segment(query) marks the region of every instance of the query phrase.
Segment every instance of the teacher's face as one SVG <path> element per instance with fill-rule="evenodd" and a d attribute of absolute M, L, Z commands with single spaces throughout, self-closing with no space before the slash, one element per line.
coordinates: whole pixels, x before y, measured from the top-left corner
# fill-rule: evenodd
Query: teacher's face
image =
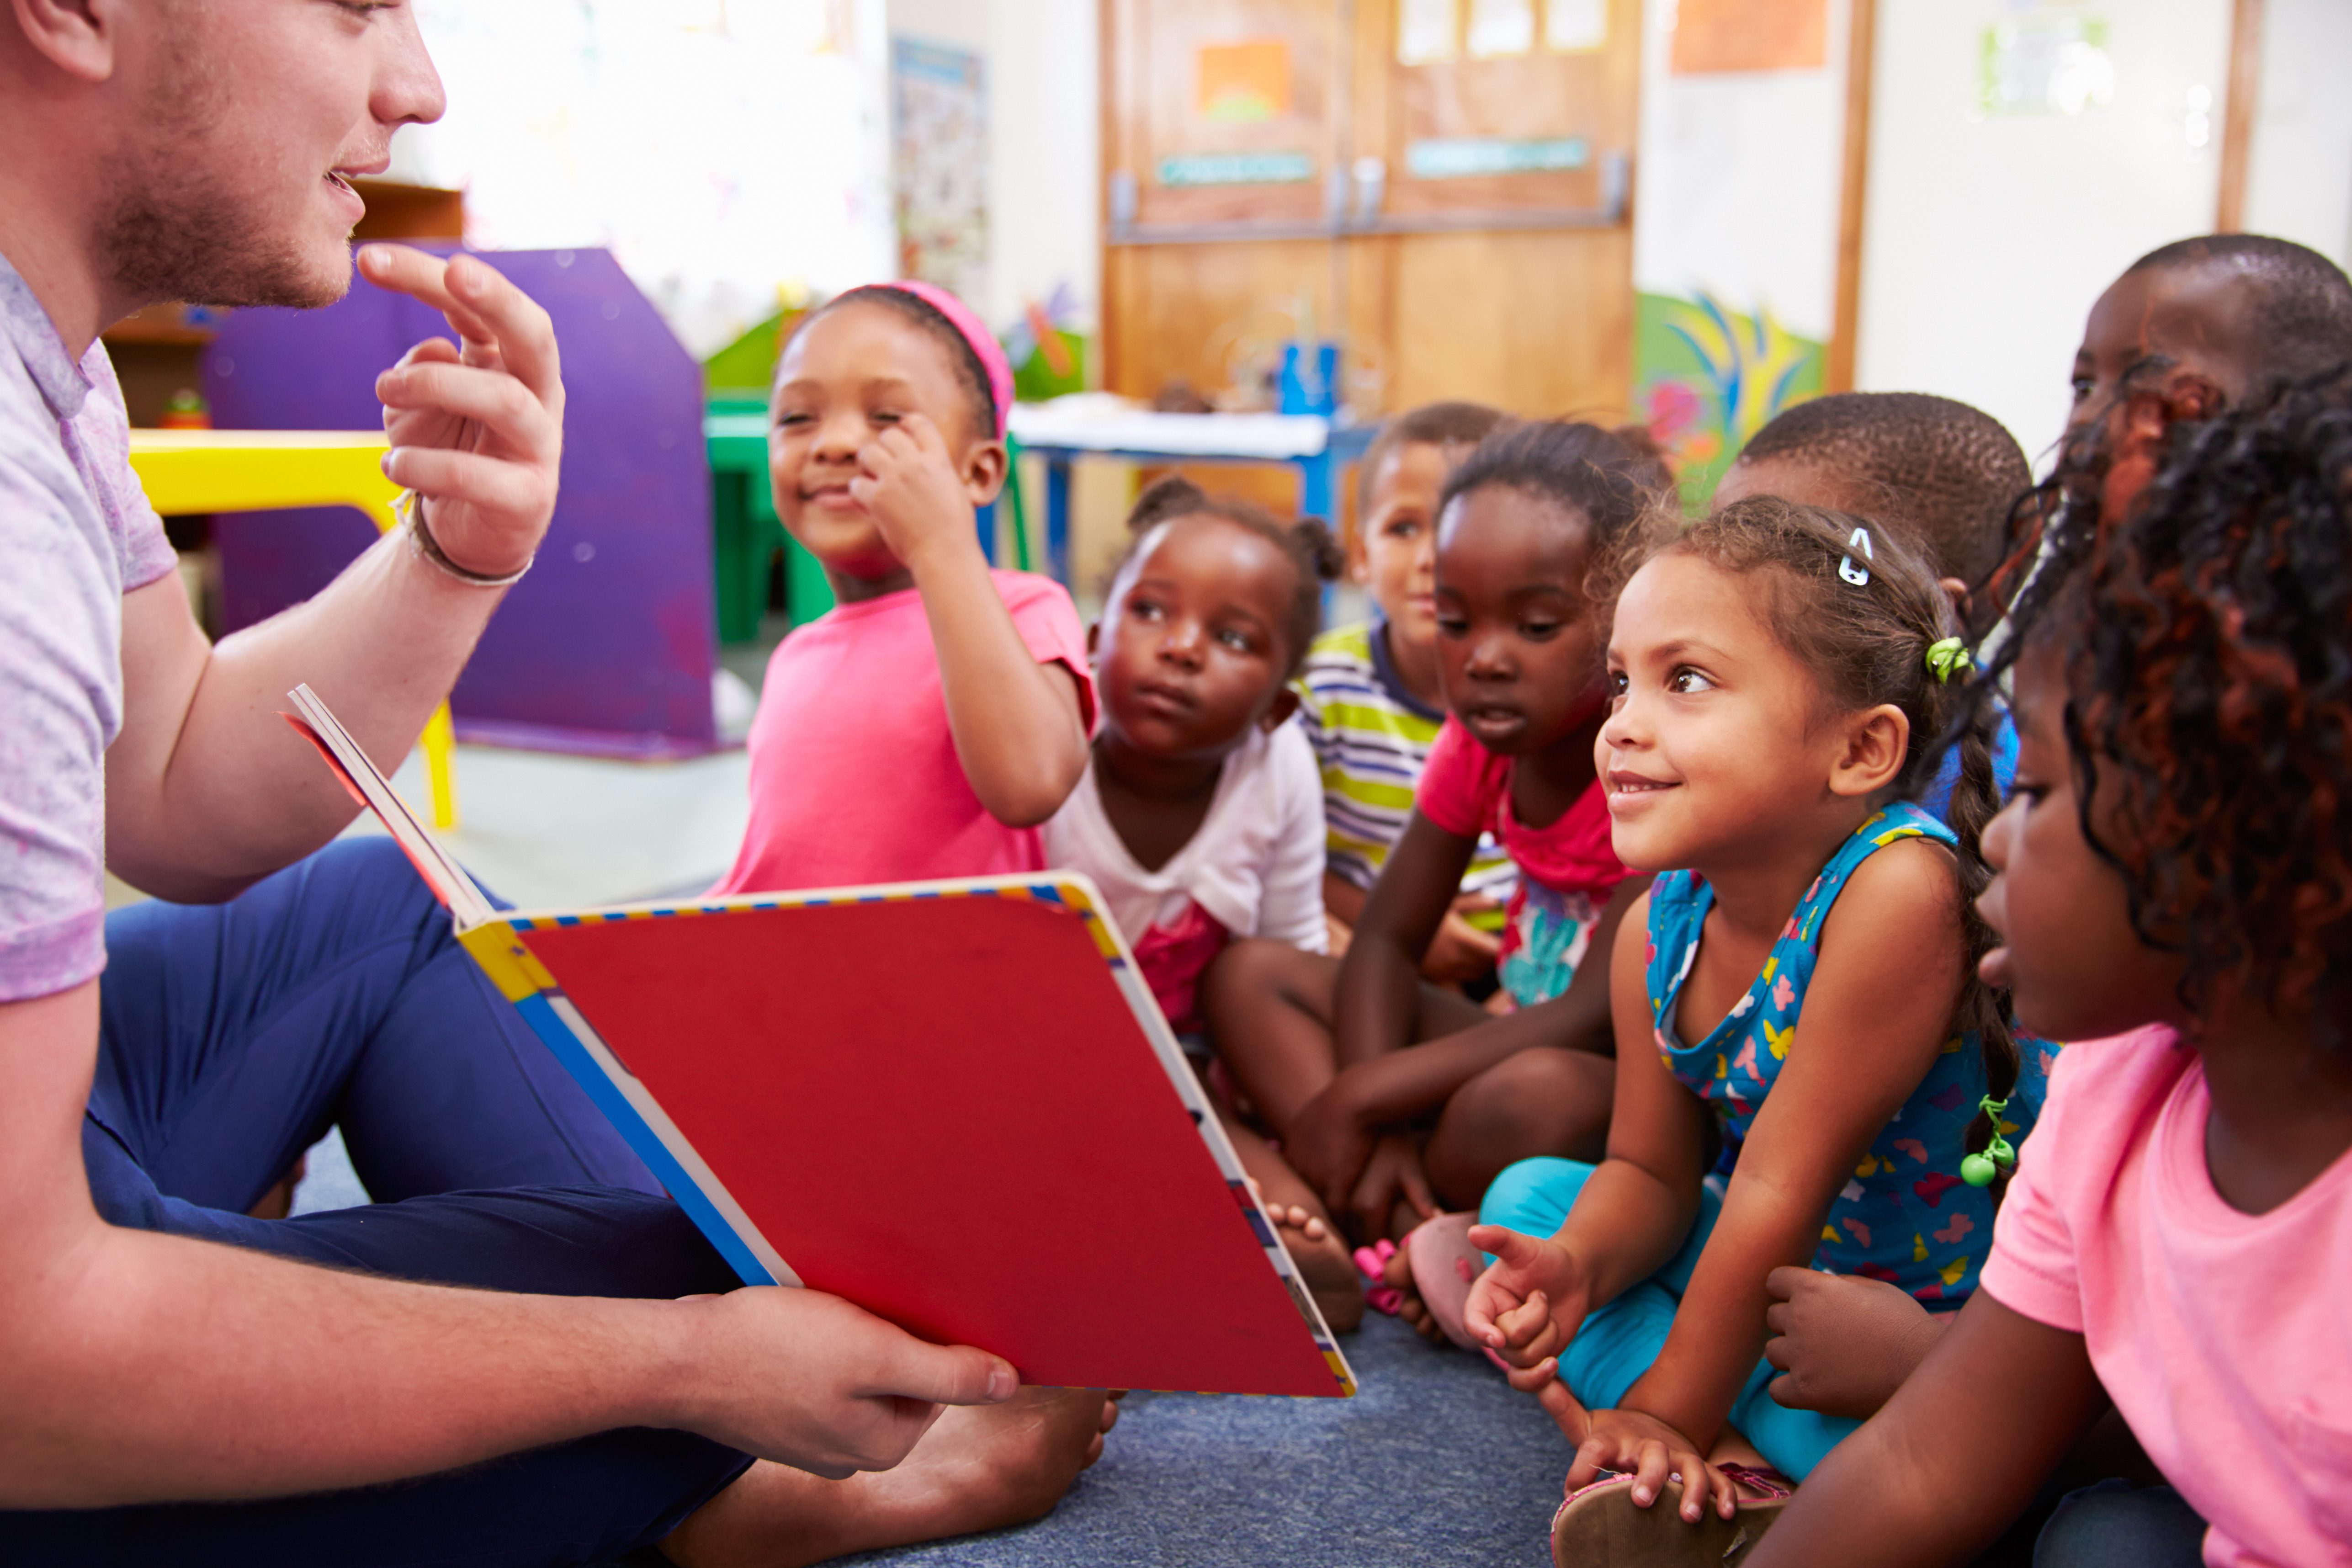
<path fill-rule="evenodd" d="M 392 133 L 403 123 L 438 119 L 446 100 L 406 0 L 222 0 L 198 6 L 158 1 L 121 12 L 110 90 L 117 95 L 119 133 L 100 160 L 109 186 L 97 237 L 99 258 L 125 294 L 226 305 L 321 305 L 341 297 L 350 284 L 350 231 L 365 209 L 348 180 L 385 169 Z"/>

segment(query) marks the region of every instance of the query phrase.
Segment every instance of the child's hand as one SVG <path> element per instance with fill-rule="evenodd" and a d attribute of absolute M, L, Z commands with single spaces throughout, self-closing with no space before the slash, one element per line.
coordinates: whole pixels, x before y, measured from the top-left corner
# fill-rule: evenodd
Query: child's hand
<path fill-rule="evenodd" d="M 1330 1213 L 1345 1213 L 1375 1146 L 1375 1137 L 1357 1118 L 1346 1090 L 1347 1079 L 1344 1072 L 1304 1107 L 1283 1131 L 1282 1152 L 1289 1163 L 1321 1194 Z"/>
<path fill-rule="evenodd" d="M 1499 952 L 1500 938 L 1470 923 L 1468 916 L 1500 908 L 1493 899 L 1481 894 L 1462 894 L 1455 898 L 1423 960 L 1422 972 L 1425 977 L 1441 985 L 1475 980 L 1493 968 Z"/>
<path fill-rule="evenodd" d="M 1864 1277 L 1829 1274 L 1807 1268 L 1781 1267 L 1768 1275 L 1767 1289 L 1775 1300 L 1765 1319 L 1772 1335 L 1763 1353 L 1783 1374 L 1769 1384 L 1770 1395 L 1782 1405 L 1864 1420 L 1877 1412 L 1924 1358 L 1946 1325 L 1899 1287 Z"/>
<path fill-rule="evenodd" d="M 921 413 L 908 412 L 857 451 L 859 474 L 850 481 L 850 494 L 874 519 L 887 546 L 898 559 L 913 570 L 920 554 L 941 544 L 976 542 L 973 504 L 937 426 Z"/>
<path fill-rule="evenodd" d="M 1470 1243 L 1496 1258 L 1474 1284 L 1464 1312 L 1467 1331 L 1505 1368 L 1514 1388 L 1537 1393 L 1556 1379 L 1558 1355 L 1572 1339 L 1587 1310 L 1590 1286 L 1580 1260 L 1554 1239 L 1531 1237 L 1497 1226 L 1475 1226 L 1469 1231 Z"/>
<path fill-rule="evenodd" d="M 1369 1237 L 1390 1234 L 1396 1206 L 1402 1201 L 1418 1216 L 1416 1223 L 1434 1217 L 1438 1211 L 1422 1161 L 1418 1138 L 1407 1133 L 1391 1131 L 1379 1137 L 1349 1200 L 1348 1208 L 1361 1234 Z"/>
<path fill-rule="evenodd" d="M 1565 1483 L 1570 1493 L 1591 1482 L 1603 1469 L 1635 1475 L 1631 1495 L 1637 1506 L 1647 1508 L 1661 1496 L 1669 1477 L 1678 1477 L 1682 1484 L 1681 1518 L 1696 1524 L 1710 1501 L 1724 1520 L 1734 1516 L 1737 1496 L 1731 1480 L 1708 1465 L 1693 1442 L 1669 1424 L 1634 1409 L 1609 1409 L 1591 1413 L 1589 1434 L 1580 1447 Z"/>

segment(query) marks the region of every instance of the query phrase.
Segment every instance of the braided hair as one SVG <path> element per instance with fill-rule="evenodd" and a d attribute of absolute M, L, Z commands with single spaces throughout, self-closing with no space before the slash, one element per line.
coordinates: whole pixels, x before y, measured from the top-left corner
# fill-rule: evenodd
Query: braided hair
<path fill-rule="evenodd" d="M 1859 517 L 1759 495 L 1688 523 L 1668 511 L 1653 512 L 1612 559 L 1595 565 L 1595 603 L 1613 606 L 1617 592 L 1647 561 L 1670 553 L 1689 553 L 1752 583 L 1768 627 L 1816 680 L 1823 708 L 1843 714 L 1890 704 L 1906 715 L 1912 739 L 1904 763 L 1886 792 L 1890 798 L 1912 797 L 1935 777 L 1941 751 L 1930 739 L 1949 733 L 1960 749 L 1961 767 L 1947 819 L 1954 831 L 1966 966 L 1953 1022 L 1958 1030 L 1979 1037 L 1990 1099 L 2006 1100 L 2021 1068 L 2005 997 L 1978 978 L 1977 964 L 1999 940 L 1975 907 L 1992 873 L 1981 855 L 1981 835 L 2002 804 L 1992 763 L 1990 716 L 1972 698 L 1965 658 L 1954 659 L 1961 632 L 1949 600 L 1908 533 Z M 1996 1129 L 1981 1110 L 1969 1131 L 1969 1152 L 1986 1150 Z M 1930 659 L 1931 649 L 1944 656 L 1943 674 Z"/>

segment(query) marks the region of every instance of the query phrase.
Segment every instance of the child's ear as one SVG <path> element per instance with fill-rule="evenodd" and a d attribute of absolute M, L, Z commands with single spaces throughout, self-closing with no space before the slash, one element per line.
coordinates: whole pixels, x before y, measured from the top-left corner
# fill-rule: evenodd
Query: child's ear
<path fill-rule="evenodd" d="M 1299 694 L 1294 687 L 1286 683 L 1280 688 L 1267 710 L 1259 721 L 1260 727 L 1270 733 L 1289 719 L 1297 711 L 1300 700 Z"/>
<path fill-rule="evenodd" d="M 1370 519 L 1360 516 L 1356 528 L 1348 531 L 1344 551 L 1344 567 L 1347 582 L 1360 586 L 1369 586 L 1370 582 L 1368 540 Z"/>
<path fill-rule="evenodd" d="M 1908 718 L 1894 704 L 1881 704 L 1853 716 L 1845 725 L 1846 742 L 1843 753 L 1834 761 L 1829 784 L 1832 793 L 1846 797 L 1869 797 L 1893 784 L 1903 769 L 1911 742 Z"/>
<path fill-rule="evenodd" d="M 1972 597 L 1966 583 L 1954 575 L 1938 578 L 1938 585 L 1951 605 L 1956 618 L 1964 629 L 1969 625 L 1969 608 Z"/>
<path fill-rule="evenodd" d="M 1101 624 L 1098 620 L 1088 625 L 1086 638 L 1086 652 L 1090 664 L 1097 658 Z"/>
<path fill-rule="evenodd" d="M 972 505 L 976 508 L 992 503 L 1003 488 L 1009 472 L 1009 458 L 1006 447 L 1002 440 L 992 439 L 974 443 L 964 455 L 961 465 L 961 476 Z"/>

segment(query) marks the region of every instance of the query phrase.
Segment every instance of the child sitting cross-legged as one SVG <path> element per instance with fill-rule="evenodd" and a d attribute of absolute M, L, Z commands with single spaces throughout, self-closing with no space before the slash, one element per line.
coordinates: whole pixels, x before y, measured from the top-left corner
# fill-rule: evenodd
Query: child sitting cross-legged
<path fill-rule="evenodd" d="M 1083 779 L 1044 831 L 1049 865 L 1085 872 L 1097 883 L 1163 1013 L 1180 1036 L 1196 1036 L 1202 972 L 1233 940 L 1254 939 L 1319 953 L 1327 940 L 1321 897 L 1324 822 L 1313 754 L 1291 718 L 1298 700 L 1289 683 L 1319 625 L 1321 584 L 1338 568 L 1338 550 L 1318 521 L 1286 527 L 1246 501 L 1210 495 L 1179 477 L 1147 489 L 1129 519 L 1134 540 L 1117 569 L 1090 645 L 1104 711 Z M 1362 1310 L 1354 1268 L 1338 1237 L 1296 1201 L 1309 1196 L 1243 1127 L 1229 1126 L 1240 1153 L 1332 1327 L 1352 1329 Z"/>
<path fill-rule="evenodd" d="M 2221 391 L 2179 359 L 2145 355 L 2096 411 L 2096 444 L 2019 611 L 2015 692 L 2023 743 L 2015 797 L 1985 836 L 1998 875 L 1981 902 L 2003 941 L 1985 967 L 2011 988 L 2021 1024 L 2078 1038 L 2060 1058 L 2041 1133 L 2021 1150 L 1979 1292 L 1884 1410 L 1830 1458 L 1749 1563 L 1965 1563 L 2000 1531 L 2110 1399 L 2168 1485 L 2138 1490 L 2110 1482 L 2068 1497 L 2041 1533 L 2033 1560 L 2043 1568 L 2343 1563 L 2352 1534 L 2352 1332 L 2343 1306 L 2352 1275 L 2352 1019 L 2343 979 L 2352 957 L 2352 825 L 2338 805 L 2352 789 L 2352 374 L 2341 371 L 2219 413 Z"/>
<path fill-rule="evenodd" d="M 1439 511 L 1433 584 L 1440 681 L 1451 712 L 1429 754 L 1405 832 L 1387 858 L 1342 961 L 1265 943 L 1236 945 L 1208 977 L 1208 1016 L 1216 1050 L 1256 1119 L 1320 1201 L 1319 1218 L 1341 1214 L 1367 1245 L 1408 1236 L 1445 1208 L 1466 1211 L 1505 1164 L 1535 1152 L 1599 1152 L 1612 1093 L 1606 952 L 1634 892 L 1610 846 L 1592 742 L 1606 710 L 1587 567 L 1651 507 L 1665 479 L 1654 461 L 1591 424 L 1527 424 L 1493 434 L 1446 480 Z M 1418 973 L 1486 835 L 1495 834 L 1519 873 L 1499 958 L 1501 980 L 1519 1009 L 1500 1019 Z M 1417 1299 L 1399 1304 L 1425 1326 Z"/>
<path fill-rule="evenodd" d="M 1471 1242 L 1496 1258 L 1470 1290 L 1465 1327 L 1545 1404 L 1578 1449 L 1553 1539 L 1561 1563 L 1647 1533 L 1715 1562 L 1757 1522 L 1744 1517 L 1805 1475 L 1854 1423 L 1778 1405 L 1766 1394 L 1766 1276 L 1789 1264 L 1868 1274 L 1929 1300 L 1962 1300 L 1973 1289 L 1993 1211 L 1969 1156 L 1990 1145 L 2020 1064 L 1997 1000 L 1974 968 L 1992 939 L 1967 900 L 1985 882 L 1975 834 L 1998 806 L 1981 719 L 1965 734 L 1955 828 L 1905 799 L 1930 770 L 1930 742 L 1965 711 L 1968 670 L 1948 597 L 1902 536 L 1854 517 L 1758 496 L 1690 525 L 1658 518 L 1626 554 L 1607 643 L 1612 705 L 1599 745 L 1617 854 L 1657 879 L 1629 916 L 1646 938 L 1616 944 L 1612 994 L 1619 1050 L 1607 1158 L 1597 1166 L 1542 1158 L 1507 1170 L 1486 1194 Z M 1650 1510 L 1678 1475 L 1678 1507 Z"/>
<path fill-rule="evenodd" d="M 1335 954 L 1342 952 L 1382 865 L 1411 818 L 1415 786 L 1446 716 L 1437 651 L 1434 566 L 1439 503 L 1448 476 L 1477 444 L 1507 421 L 1501 410 L 1451 401 L 1424 405 L 1391 419 L 1368 448 L 1360 468 L 1360 524 L 1349 544 L 1349 575 L 1367 588 L 1378 612 L 1370 623 L 1335 627 L 1317 637 L 1298 680 L 1301 725 L 1314 748 L 1323 779 L 1327 837 L 1324 896 Z M 1483 836 L 1454 903 L 1422 961 L 1423 975 L 1440 984 L 1492 986 L 1502 915 L 1517 878 L 1508 858 L 1489 834 Z"/>
<path fill-rule="evenodd" d="M 803 323 L 781 355 L 772 405 L 771 475 L 777 511 L 787 531 L 822 563 L 838 605 L 785 638 L 771 660 L 749 740 L 751 816 L 734 866 L 714 890 L 723 894 L 1031 871 L 1045 865 L 1037 828 L 1064 802 L 1083 769 L 1093 704 L 1079 623 L 1066 591 L 1047 578 L 991 569 L 978 544 L 974 509 L 992 500 L 1006 476 L 1005 423 L 1013 376 L 994 339 L 952 294 L 911 281 L 851 289 Z"/>

